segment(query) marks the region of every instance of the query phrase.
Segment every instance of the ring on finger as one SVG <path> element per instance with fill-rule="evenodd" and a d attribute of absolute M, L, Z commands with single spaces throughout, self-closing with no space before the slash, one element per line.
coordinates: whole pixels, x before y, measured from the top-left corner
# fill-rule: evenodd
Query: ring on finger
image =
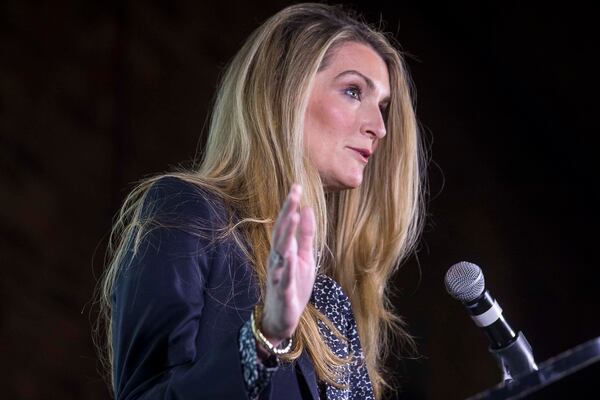
<path fill-rule="evenodd" d="M 271 265 L 278 267 L 283 265 L 284 258 L 283 257 L 279 252 L 274 249 L 272 249 L 270 253 L 269 260 Z"/>

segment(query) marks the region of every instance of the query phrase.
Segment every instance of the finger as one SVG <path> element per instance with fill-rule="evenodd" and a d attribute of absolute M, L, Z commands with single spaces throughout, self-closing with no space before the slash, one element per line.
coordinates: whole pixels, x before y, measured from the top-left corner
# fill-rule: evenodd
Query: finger
<path fill-rule="evenodd" d="M 314 254 L 314 241 L 316 226 L 315 218 L 313 209 L 310 207 L 306 207 L 300 211 L 300 219 L 298 227 L 298 256 L 306 262 L 313 260 Z M 311 265 L 315 262 L 313 261 Z"/>
<path fill-rule="evenodd" d="M 273 237 L 274 238 L 278 237 L 282 235 L 290 215 L 296 212 L 298 206 L 300 201 L 301 191 L 301 186 L 297 184 L 293 184 L 281 210 L 280 210 L 275 226 Z"/>
<path fill-rule="evenodd" d="M 287 268 L 288 261 L 287 257 L 283 254 L 281 254 L 281 257 L 278 262 L 274 262 L 273 258 L 269 257 L 269 261 L 267 267 L 268 281 L 274 286 L 279 286 L 285 269 Z M 274 248 L 272 251 L 276 251 Z"/>
<path fill-rule="evenodd" d="M 295 255 L 297 252 L 297 244 L 295 240 L 295 236 L 299 219 L 298 214 L 293 214 L 288 225 L 287 225 L 286 230 L 278 243 L 274 245 L 273 250 L 282 256 L 283 259 L 276 265 L 269 256 L 268 270 L 271 277 L 270 281 L 275 285 L 279 285 L 285 269 L 287 269 L 289 262 L 289 255 L 293 253 Z"/>
<path fill-rule="evenodd" d="M 287 254 L 292 248 L 292 242 L 294 242 L 297 229 L 300 217 L 298 213 L 293 213 L 289 218 L 289 220 L 282 235 L 279 237 L 277 242 L 273 244 L 275 250 L 285 258 Z M 294 251 L 296 254 L 297 250 L 295 247 Z"/>
<path fill-rule="evenodd" d="M 272 243 L 273 248 L 277 249 L 283 255 L 285 254 L 283 248 L 288 246 L 285 244 L 290 242 L 291 237 L 296 234 L 296 231 L 299 220 L 299 215 L 297 211 L 299 204 L 299 199 L 292 197 L 289 202 L 290 206 L 287 210 L 287 215 L 280 221 L 277 235 L 273 238 Z"/>
<path fill-rule="evenodd" d="M 285 227 L 290 215 L 296 212 L 299 204 L 302 191 L 302 187 L 297 184 L 293 184 L 281 210 L 276 221 L 275 226 L 273 233 L 273 242 L 275 242 L 275 238 L 277 238 L 283 234 Z"/>
<path fill-rule="evenodd" d="M 276 268 L 279 272 L 281 274 L 279 279 L 280 285 L 284 288 L 288 286 L 289 276 L 288 271 L 291 264 L 295 263 L 295 259 L 297 252 L 295 235 L 299 219 L 298 213 L 291 216 L 290 222 L 283 238 L 283 242 L 279 246 L 275 248 L 279 253 L 283 255 L 284 260 L 283 264 L 283 268 Z M 285 284 L 281 283 L 285 280 Z"/>
<path fill-rule="evenodd" d="M 282 291 L 288 289 L 295 280 L 297 266 L 297 256 L 295 252 L 290 252 L 288 256 L 286 257 L 285 266 L 282 271 L 280 284 L 279 287 Z"/>

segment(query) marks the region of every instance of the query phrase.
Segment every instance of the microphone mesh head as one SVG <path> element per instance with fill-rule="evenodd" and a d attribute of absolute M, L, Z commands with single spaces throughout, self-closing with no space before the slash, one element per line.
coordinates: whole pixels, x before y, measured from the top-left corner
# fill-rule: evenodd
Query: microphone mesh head
<path fill-rule="evenodd" d="M 454 298 L 463 302 L 469 302 L 475 299 L 481 295 L 485 288 L 485 283 L 483 274 L 479 266 L 475 265 L 475 264 L 463 261 L 453 265 L 448 270 L 445 276 L 445 284 L 447 292 Z"/>

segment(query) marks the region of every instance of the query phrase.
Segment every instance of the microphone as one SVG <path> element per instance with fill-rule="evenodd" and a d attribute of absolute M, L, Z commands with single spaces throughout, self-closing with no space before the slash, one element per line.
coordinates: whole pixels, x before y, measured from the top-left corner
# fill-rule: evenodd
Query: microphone
<path fill-rule="evenodd" d="M 531 348 L 522 332 L 515 333 L 502 314 L 503 310 L 496 301 L 485 288 L 485 281 L 482 270 L 475 264 L 463 261 L 451 266 L 445 276 L 445 283 L 446 289 L 451 296 L 463 303 L 476 325 L 480 327 L 489 340 L 489 351 L 493 354 L 500 366 L 505 381 L 509 381 L 518 376 L 538 369 L 533 356 Z"/>
<path fill-rule="evenodd" d="M 452 297 L 460 301 L 464 304 L 476 325 L 483 329 L 490 342 L 490 348 L 495 349 L 499 349 L 507 346 L 516 340 L 517 336 L 502 315 L 502 310 L 496 301 L 485 288 L 485 280 L 482 271 L 477 265 L 467 262 L 459 262 L 451 267 L 447 272 L 445 276 L 445 285 L 448 292 Z"/>

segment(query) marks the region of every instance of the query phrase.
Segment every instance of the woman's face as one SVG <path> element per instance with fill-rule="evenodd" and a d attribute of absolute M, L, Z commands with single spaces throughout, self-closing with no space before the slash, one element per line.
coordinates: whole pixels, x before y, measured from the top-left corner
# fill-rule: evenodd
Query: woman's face
<path fill-rule="evenodd" d="M 387 66 L 381 57 L 369 46 L 354 42 L 348 42 L 339 46 L 331 56 L 328 65 L 317 73 L 309 99 L 305 120 L 304 140 L 307 157 L 317 169 L 323 182 L 325 190 L 332 191 L 358 187 L 362 182 L 364 170 L 379 142 L 387 133 L 383 117 L 389 101 L 390 86 Z"/>

